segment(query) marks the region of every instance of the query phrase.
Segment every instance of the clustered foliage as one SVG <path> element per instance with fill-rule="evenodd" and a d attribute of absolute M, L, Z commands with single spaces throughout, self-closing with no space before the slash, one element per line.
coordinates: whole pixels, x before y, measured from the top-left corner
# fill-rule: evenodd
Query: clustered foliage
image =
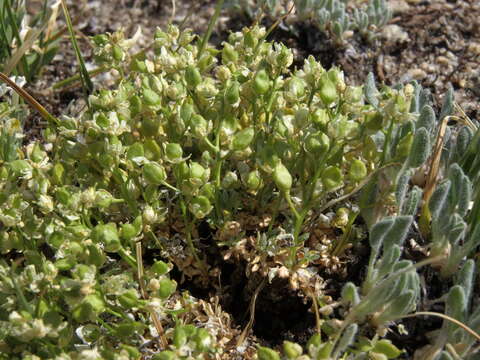
<path fill-rule="evenodd" d="M 374 40 L 376 31 L 388 23 L 392 16 L 392 12 L 385 0 L 369 0 L 368 4 L 361 6 L 354 4 L 349 4 L 349 0 L 296 0 L 292 1 L 272 0 L 227 0 L 227 5 L 232 11 L 242 13 L 251 18 L 256 18 L 259 13 L 267 13 L 271 18 L 276 18 L 285 14 L 289 11 L 292 4 L 295 6 L 295 13 L 293 22 L 312 23 L 320 32 L 325 32 L 332 36 L 336 43 L 340 45 L 344 44 L 345 40 L 348 36 L 348 32 L 354 31 L 358 31 L 360 35 L 369 41 Z"/>
<path fill-rule="evenodd" d="M 100 89 L 89 97 L 88 106 L 78 117 L 62 116 L 48 124 L 41 139 L 22 144 L 22 120 L 26 114 L 16 95 L 5 95 L 0 105 L 0 247 L 3 259 L 0 263 L 0 352 L 8 358 L 97 359 L 205 359 L 226 358 L 228 352 L 220 325 L 211 319 L 193 321 L 192 314 L 199 314 L 199 301 L 179 289 L 169 274 L 174 266 L 185 275 L 209 281 L 212 271 L 199 230 L 200 225 L 209 227 L 209 246 L 248 261 L 247 274 L 257 273 L 271 281 L 276 277 L 288 277 L 292 286 L 314 299 L 319 330 L 303 349 L 299 344 L 284 342 L 284 359 L 394 359 L 404 352 L 384 337 L 399 319 L 416 310 L 423 292 L 415 263 L 403 256 L 404 245 L 420 213 L 423 234 L 431 247 L 430 258 L 445 280 L 455 284 L 445 298 L 447 315 L 466 322 L 475 332 L 480 330 L 479 306 L 471 302 L 475 263 L 467 259 L 480 242 L 479 230 L 470 199 L 479 196 L 471 184 L 479 180 L 473 145 L 478 143 L 475 124 L 450 129 L 446 122 L 452 118 L 452 93 L 448 94 L 437 122 L 426 91 L 415 83 L 377 89 L 372 74 L 363 86 L 347 85 L 339 68 L 325 69 L 311 56 L 300 69 L 291 69 L 294 54 L 283 44 L 267 42 L 265 29 L 255 26 L 230 35 L 218 50 L 187 31 L 170 25 L 166 31 L 156 30 L 151 51 L 132 54 L 133 39 L 125 39 L 121 33 L 94 36 L 96 62 L 120 75 L 114 87 Z M 341 270 L 341 258 L 364 237 L 361 232 L 367 230 L 370 253 L 366 274 L 360 284 L 347 282 L 336 300 L 324 295 L 318 270 Z M 426 352 L 447 359 L 451 346 L 464 357 L 475 356 L 474 338 L 456 325 L 446 321 Z M 437 188 L 429 197 L 430 182 L 422 188 L 419 181 L 435 158 L 439 159 Z M 277 351 L 259 345 L 256 357 L 262 360 L 282 358 Z M 444 129 L 445 150 L 436 151 L 437 133 Z M 360 216 L 365 220 L 366 229 L 354 221 Z M 332 229 L 339 229 L 343 235 L 335 238 Z"/>
<path fill-rule="evenodd" d="M 59 1 L 48 4 L 45 0 L 41 11 L 35 16 L 30 16 L 27 12 L 26 2 L 21 0 L 4 0 L 0 5 L 0 69 L 2 72 L 24 77 L 29 81 L 35 78 L 42 70 L 43 66 L 47 64 L 52 60 L 58 49 L 57 42 L 58 38 L 55 32 L 55 18 L 58 12 Z M 31 47 L 35 41 L 37 46 Z"/>

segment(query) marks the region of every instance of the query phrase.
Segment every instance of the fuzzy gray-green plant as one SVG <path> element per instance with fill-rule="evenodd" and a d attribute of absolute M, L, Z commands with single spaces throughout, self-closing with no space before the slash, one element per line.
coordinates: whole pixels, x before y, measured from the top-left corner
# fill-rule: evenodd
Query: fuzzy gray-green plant
<path fill-rule="evenodd" d="M 348 31 L 357 31 L 365 38 L 370 41 L 374 39 L 376 35 L 376 31 L 388 23 L 392 16 L 392 12 L 386 0 L 370 0 L 367 5 L 362 7 L 354 5 L 349 5 L 349 0 L 294 0 L 295 10 L 295 21 L 306 22 L 310 22 L 321 31 L 329 33 L 337 43 L 343 43 L 345 40 L 345 36 Z M 279 17 L 288 11 L 286 1 L 278 0 L 260 0 L 256 1 L 248 0 L 231 0 L 226 2 L 227 7 L 234 11 L 243 13 L 253 19 L 257 17 L 259 13 L 264 13 L 273 18 Z"/>

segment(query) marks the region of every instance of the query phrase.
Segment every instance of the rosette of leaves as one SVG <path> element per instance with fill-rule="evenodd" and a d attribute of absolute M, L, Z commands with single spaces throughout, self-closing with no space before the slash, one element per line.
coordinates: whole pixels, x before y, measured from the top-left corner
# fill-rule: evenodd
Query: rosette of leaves
<path fill-rule="evenodd" d="M 367 140 L 371 147 L 371 155 L 380 157 L 380 164 L 396 164 L 385 171 L 387 177 L 373 177 L 362 193 L 360 200 L 361 214 L 370 227 L 385 215 L 396 213 L 406 215 L 415 215 L 420 205 L 423 195 L 423 188 L 427 171 L 433 156 L 442 121 L 453 112 L 453 92 L 447 92 L 438 122 L 431 106 L 430 92 L 414 82 L 401 87 L 408 95 L 409 102 L 401 98 L 398 106 L 405 106 L 409 107 L 408 117 L 401 123 L 395 122 L 395 116 L 390 107 L 384 106 L 385 111 L 374 111 L 369 122 L 372 127 L 384 126 L 382 130 Z M 374 82 L 373 74 L 369 74 L 364 89 L 366 100 L 377 109 L 380 99 L 379 94 Z M 450 166 L 453 160 L 446 156 L 449 152 L 446 148 L 440 155 L 440 169 Z M 451 129 L 447 126 L 444 138 L 446 146 L 451 133 Z M 379 197 L 388 201 L 378 202 Z M 387 117 L 390 121 L 384 122 Z"/>
<path fill-rule="evenodd" d="M 370 41 L 374 39 L 376 35 L 376 31 L 388 23 L 392 16 L 392 12 L 386 0 L 370 0 L 365 6 L 359 6 L 355 4 L 349 4 L 348 0 L 294 0 L 295 10 L 295 15 L 290 15 L 295 19 L 287 21 L 292 31 L 296 31 L 291 25 L 300 22 L 310 22 L 322 32 L 326 32 L 334 39 L 336 44 L 343 44 L 346 39 L 346 35 L 348 31 L 357 30 L 361 35 Z M 273 19 L 275 19 L 289 11 L 290 2 L 279 0 L 231 0 L 226 2 L 226 6 L 231 12 L 240 13 L 251 19 L 255 19 L 260 14 L 264 14 Z"/>

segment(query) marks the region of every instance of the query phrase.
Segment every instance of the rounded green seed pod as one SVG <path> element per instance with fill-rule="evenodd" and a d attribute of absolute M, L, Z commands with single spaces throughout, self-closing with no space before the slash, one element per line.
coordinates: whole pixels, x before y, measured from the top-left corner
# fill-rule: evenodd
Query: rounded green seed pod
<path fill-rule="evenodd" d="M 164 275 L 170 271 L 170 268 L 168 264 L 160 260 L 158 261 L 157 261 L 151 266 L 150 270 L 154 272 L 156 274 L 160 276 Z"/>
<path fill-rule="evenodd" d="M 161 103 L 161 98 L 159 94 L 158 94 L 154 91 L 148 88 L 145 88 L 143 91 L 143 102 L 147 105 L 153 106 L 158 105 Z"/>
<path fill-rule="evenodd" d="M 158 185 L 162 184 L 166 179 L 167 177 L 164 167 L 154 162 L 150 162 L 152 163 L 148 163 L 143 166 L 143 175 L 145 179 L 149 184 Z"/>
<path fill-rule="evenodd" d="M 186 68 L 185 73 L 185 79 L 187 83 L 187 84 L 190 88 L 194 88 L 202 82 L 202 78 L 200 72 L 195 66 L 191 65 Z"/>
<path fill-rule="evenodd" d="M 228 104 L 234 104 L 238 102 L 240 96 L 239 93 L 239 89 L 240 85 L 237 81 L 233 81 L 230 85 L 226 90 L 225 95 L 225 99 Z"/>
<path fill-rule="evenodd" d="M 197 219 L 201 219 L 203 218 L 211 212 L 212 208 L 210 201 L 207 197 L 200 195 L 202 196 L 197 196 L 190 201 L 189 205 L 189 209 Z"/>
<path fill-rule="evenodd" d="M 315 155 L 319 155 L 323 154 L 329 150 L 330 144 L 330 139 L 325 133 L 321 132 L 315 132 L 317 133 L 311 134 L 306 138 L 305 144 L 305 150 L 311 154 Z"/>
<path fill-rule="evenodd" d="M 284 352 L 288 359 L 295 359 L 300 356 L 302 355 L 303 351 L 302 347 L 299 344 L 288 341 L 284 341 L 283 346 L 283 348 Z"/>
<path fill-rule="evenodd" d="M 271 85 L 271 81 L 267 72 L 265 69 L 260 69 L 255 76 L 254 81 L 254 89 L 257 94 L 260 95 L 266 94 Z"/>
<path fill-rule="evenodd" d="M 338 96 L 336 87 L 335 85 L 326 74 L 321 78 L 320 83 L 319 94 L 321 99 L 323 103 L 327 106 L 336 101 Z"/>
<path fill-rule="evenodd" d="M 260 174 L 258 170 L 256 170 L 250 172 L 247 177 L 246 184 L 248 189 L 252 191 L 256 191 L 261 187 L 262 183 L 262 179 Z"/>
<path fill-rule="evenodd" d="M 109 223 L 107 224 L 101 224 L 96 226 L 92 232 L 92 238 L 95 242 L 99 243 L 103 243 L 105 251 L 110 252 L 117 252 L 121 248 L 121 244 L 116 227 L 115 223 Z"/>
<path fill-rule="evenodd" d="M 279 162 L 275 167 L 273 173 L 273 178 L 276 185 L 279 190 L 283 192 L 287 193 L 291 190 L 293 180 L 291 175 L 287 168 L 281 163 Z"/>
<path fill-rule="evenodd" d="M 158 294 L 161 299 L 166 299 L 172 295 L 176 290 L 176 286 L 177 286 L 176 282 L 167 278 L 162 278 L 159 283 L 160 283 L 160 287 L 158 291 Z"/>
<path fill-rule="evenodd" d="M 341 172 L 339 168 L 334 166 L 328 166 L 324 171 L 322 175 L 322 183 L 327 192 L 342 185 L 343 181 L 343 177 Z"/>
<path fill-rule="evenodd" d="M 112 55 L 114 59 L 115 60 L 119 62 L 123 60 L 124 58 L 124 52 L 121 47 L 116 44 L 115 43 L 112 47 Z"/>
<path fill-rule="evenodd" d="M 348 174 L 349 179 L 353 180 L 354 181 L 360 181 L 364 179 L 367 175 L 367 170 L 366 166 L 363 161 L 362 161 L 358 159 L 354 159 L 350 164 L 350 168 Z"/>
<path fill-rule="evenodd" d="M 255 135 L 255 131 L 253 127 L 249 127 L 240 131 L 234 135 L 233 139 L 231 144 L 232 150 L 239 151 L 245 150 L 250 144 L 253 140 Z"/>
<path fill-rule="evenodd" d="M 280 360 L 280 356 L 279 356 L 278 352 L 275 351 L 266 347 L 262 347 L 260 346 L 257 351 L 258 359 L 261 360 Z"/>
<path fill-rule="evenodd" d="M 236 63 L 238 59 L 238 52 L 236 51 L 235 50 L 231 44 L 225 43 L 225 44 L 222 50 L 222 64 L 226 64 L 230 62 Z"/>
<path fill-rule="evenodd" d="M 183 150 L 180 144 L 176 143 L 168 143 L 165 147 L 165 153 L 168 160 L 172 162 L 177 161 L 181 159 L 183 155 Z"/>

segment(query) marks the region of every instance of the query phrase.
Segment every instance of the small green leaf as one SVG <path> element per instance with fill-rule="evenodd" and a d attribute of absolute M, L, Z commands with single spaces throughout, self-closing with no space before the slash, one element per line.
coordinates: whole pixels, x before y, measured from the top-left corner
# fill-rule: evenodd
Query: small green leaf
<path fill-rule="evenodd" d="M 423 164 L 427 159 L 430 153 L 430 137 L 428 132 L 425 128 L 421 128 L 416 131 L 410 151 L 408 161 L 408 165 L 411 167 L 417 167 Z"/>
<path fill-rule="evenodd" d="M 377 107 L 379 103 L 379 102 L 377 98 L 379 93 L 376 87 L 373 73 L 369 73 L 366 80 L 364 87 L 364 93 L 365 97 L 369 103 L 375 107 Z"/>
<path fill-rule="evenodd" d="M 164 167 L 157 163 L 153 162 L 149 163 L 148 163 L 143 166 L 143 175 L 145 179 L 149 184 L 158 185 L 162 184 L 166 179 L 167 177 L 166 171 L 165 171 Z"/>

